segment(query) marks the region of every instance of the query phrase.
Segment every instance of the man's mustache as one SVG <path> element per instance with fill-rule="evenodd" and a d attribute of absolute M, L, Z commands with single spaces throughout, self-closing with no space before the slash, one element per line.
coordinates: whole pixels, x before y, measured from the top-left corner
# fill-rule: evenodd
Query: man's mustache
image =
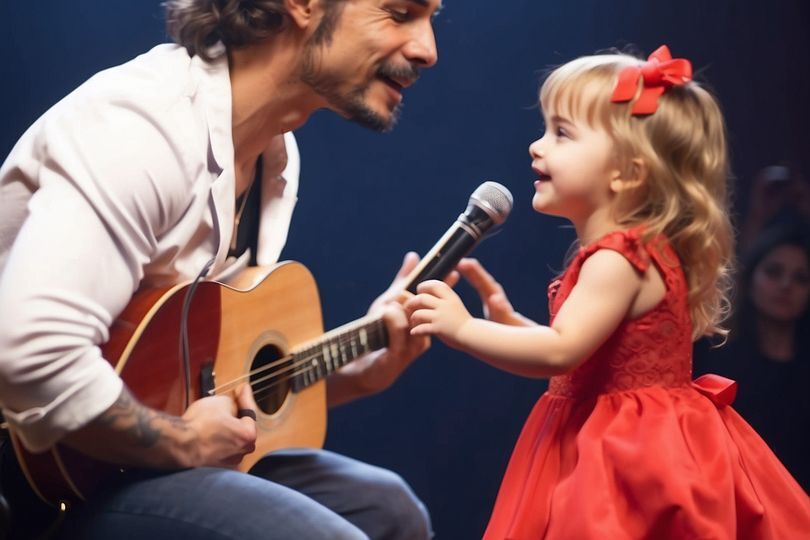
<path fill-rule="evenodd" d="M 409 85 L 416 82 L 420 75 L 420 68 L 411 64 L 398 65 L 386 64 L 382 64 L 377 71 L 377 75 L 397 81 L 407 81 Z"/>

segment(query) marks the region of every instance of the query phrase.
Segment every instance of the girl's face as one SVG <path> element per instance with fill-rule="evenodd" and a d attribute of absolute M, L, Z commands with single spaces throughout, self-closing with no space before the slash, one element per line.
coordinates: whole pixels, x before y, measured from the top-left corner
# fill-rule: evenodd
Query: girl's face
<path fill-rule="evenodd" d="M 532 161 L 532 168 L 537 175 L 532 206 L 538 212 L 565 217 L 576 223 L 591 216 L 599 209 L 606 209 L 612 199 L 610 182 L 619 175 L 613 159 L 613 141 L 604 129 L 592 127 L 584 120 L 563 112 L 548 110 L 544 112 L 546 130 L 543 136 L 528 147 Z"/>
<path fill-rule="evenodd" d="M 753 271 L 750 294 L 754 305 L 760 315 L 773 320 L 786 323 L 793 322 L 801 317 L 807 307 L 810 296 L 810 263 L 805 252 L 801 247 L 792 245 L 780 245 L 768 253 Z"/>

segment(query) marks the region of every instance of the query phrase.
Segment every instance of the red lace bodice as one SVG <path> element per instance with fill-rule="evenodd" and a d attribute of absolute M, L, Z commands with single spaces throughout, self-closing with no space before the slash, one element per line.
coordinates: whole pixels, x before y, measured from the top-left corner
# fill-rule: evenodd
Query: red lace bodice
<path fill-rule="evenodd" d="M 551 283 L 548 290 L 551 321 L 577 282 L 582 265 L 589 256 L 600 249 L 611 249 L 623 254 L 639 273 L 646 271 L 651 261 L 662 275 L 666 288 L 664 299 L 655 308 L 635 319 L 623 321 L 606 342 L 587 360 L 570 374 L 550 378 L 549 393 L 574 398 L 581 398 L 609 392 L 628 390 L 656 385 L 667 387 L 687 385 L 691 382 L 692 360 L 692 328 L 687 299 L 688 287 L 676 253 L 664 237 L 657 238 L 643 245 L 638 228 L 610 233 L 596 242 L 580 249 L 561 278 Z"/>

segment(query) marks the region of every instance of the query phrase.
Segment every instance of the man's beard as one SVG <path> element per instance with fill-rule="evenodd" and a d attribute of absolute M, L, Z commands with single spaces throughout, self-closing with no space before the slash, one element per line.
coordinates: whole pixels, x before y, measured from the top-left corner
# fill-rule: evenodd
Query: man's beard
<path fill-rule="evenodd" d="M 335 88 L 317 89 L 328 101 L 333 107 L 348 119 L 366 128 L 379 132 L 387 132 L 394 128 L 402 109 L 401 103 L 394 108 L 387 117 L 380 114 L 370 108 L 367 104 L 365 98 L 369 85 L 365 85 L 357 88 L 342 96 Z"/>
<path fill-rule="evenodd" d="M 341 81 L 338 77 L 318 72 L 316 67 L 314 46 L 310 45 L 305 51 L 301 71 L 301 79 L 317 93 L 326 99 L 333 109 L 352 121 L 364 127 L 380 132 L 390 131 L 395 125 L 403 108 L 401 103 L 394 108 L 387 117 L 380 114 L 369 107 L 366 101 L 366 97 L 370 83 L 359 86 L 347 92 L 339 92 Z M 407 77 L 414 80 L 418 77 L 418 69 L 413 67 L 401 68 L 383 64 L 377 70 L 377 74 L 388 77 L 395 76 Z"/>

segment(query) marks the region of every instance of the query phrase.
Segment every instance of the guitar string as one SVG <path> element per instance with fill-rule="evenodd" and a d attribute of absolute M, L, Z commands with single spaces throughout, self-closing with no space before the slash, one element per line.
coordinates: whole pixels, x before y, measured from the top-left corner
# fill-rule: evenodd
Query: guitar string
<path fill-rule="evenodd" d="M 321 368 L 321 364 L 311 364 L 307 362 L 312 359 L 318 357 L 319 353 L 306 357 L 300 362 L 295 363 L 287 367 L 261 379 L 250 382 L 254 397 L 258 396 L 287 381 L 304 373 Z M 303 364 L 307 364 L 305 368 L 294 372 L 290 375 L 282 378 L 260 388 L 253 388 L 260 383 L 271 379 L 275 376 L 295 369 Z M 371 352 L 371 349 L 363 351 L 362 355 Z M 350 339 L 344 339 L 342 345 L 352 340 Z M 347 361 L 340 366 L 346 365 Z M 285 358 L 292 358 L 290 355 Z M 358 355 L 353 358 L 357 358 Z"/>
<path fill-rule="evenodd" d="M 291 355 L 286 355 L 266 365 L 249 372 L 209 391 L 209 395 L 213 395 L 217 393 L 232 389 L 240 383 L 254 375 L 260 374 L 273 368 L 285 363 L 291 359 L 295 358 L 296 352 Z M 331 340 L 325 340 L 301 350 L 298 354 L 302 354 L 308 350 L 317 351 L 312 354 L 301 356 L 299 361 L 290 367 L 295 368 L 318 357 L 324 345 L 337 345 L 339 348 L 353 340 L 353 337 L 347 334 L 343 336 L 339 335 Z M 382 326 L 382 320 L 378 319 L 364 326 L 369 329 L 373 326 Z M 290 366 L 286 366 L 288 371 Z"/>
<path fill-rule="evenodd" d="M 300 375 L 320 368 L 322 364 L 311 364 L 310 360 L 318 357 L 320 353 L 315 354 L 303 357 L 301 361 L 294 363 L 272 373 L 262 378 L 249 383 L 253 391 L 254 398 Z M 265 386 L 258 388 L 254 386 L 267 381 L 291 371 L 294 371 L 290 375 L 280 378 Z M 288 360 L 294 357 L 289 355 L 283 358 Z M 342 341 L 341 345 L 349 342 L 351 339 Z M 306 365 L 304 368 L 296 371 L 296 368 Z M 362 353 L 370 352 L 370 349 Z M 347 364 L 343 363 L 340 367 Z"/>
<path fill-rule="evenodd" d="M 311 366 L 308 366 L 300 370 L 295 371 L 290 375 L 276 380 L 267 385 L 256 388 L 254 385 L 258 385 L 261 381 L 252 381 L 250 383 L 253 393 L 254 399 L 261 399 L 265 393 L 271 390 L 304 373 L 314 370 L 315 368 Z"/>
<path fill-rule="evenodd" d="M 303 357 L 302 361 L 293 364 L 268 376 L 250 383 L 253 390 L 254 397 L 264 393 L 272 388 L 284 383 L 290 379 L 307 372 L 320 368 L 322 364 L 308 364 L 306 368 L 293 372 L 292 375 L 279 379 L 268 385 L 260 388 L 254 389 L 254 385 L 271 379 L 275 375 L 279 375 L 284 372 L 288 372 L 292 369 L 293 370 L 312 359 L 320 356 L 320 351 L 312 355 Z M 343 336 L 337 336 L 338 346 L 341 346 L 354 340 L 350 333 Z M 380 318 L 365 326 L 368 328 L 375 326 L 384 328 L 384 323 Z M 373 350 L 369 348 L 360 354 L 365 354 Z M 353 359 L 359 356 L 355 351 Z M 349 363 L 344 361 L 340 367 Z M 312 346 L 315 350 L 318 346 Z"/>
<path fill-rule="evenodd" d="M 251 386 L 267 380 L 273 377 L 295 369 L 322 355 L 323 346 L 337 345 L 342 350 L 342 346 L 355 340 L 348 332 L 346 336 L 340 336 L 314 344 L 301 351 L 303 353 L 310 349 L 314 352 L 299 357 L 299 361 L 289 365 L 260 379 L 251 382 Z M 295 353 L 291 355 L 286 355 L 266 365 L 251 371 L 209 391 L 209 396 L 235 388 L 240 383 L 254 376 L 277 367 L 296 357 Z M 364 326 L 374 331 L 384 324 L 380 318 Z M 320 367 L 320 362 L 304 370 L 295 373 L 283 380 L 286 380 L 304 372 Z"/>

